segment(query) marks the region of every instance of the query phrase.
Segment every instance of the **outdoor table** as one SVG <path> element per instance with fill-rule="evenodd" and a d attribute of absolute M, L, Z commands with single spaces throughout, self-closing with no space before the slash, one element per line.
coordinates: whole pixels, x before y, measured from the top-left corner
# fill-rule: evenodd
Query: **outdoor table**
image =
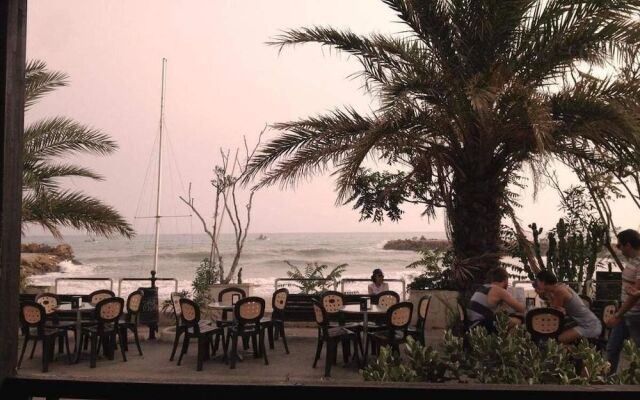
<path fill-rule="evenodd" d="M 76 327 L 74 348 L 74 352 L 76 356 L 80 353 L 81 349 L 81 343 L 79 343 L 81 334 L 82 324 L 82 315 L 92 314 L 96 308 L 94 306 L 88 303 L 83 303 L 81 307 L 77 308 L 72 308 L 72 305 L 69 303 L 62 303 L 56 308 L 56 312 L 68 313 L 74 311 L 76 312 Z"/>
<path fill-rule="evenodd" d="M 363 334 L 365 342 L 365 347 L 363 356 L 361 361 L 364 366 L 366 364 L 367 354 L 367 349 L 366 349 L 368 341 L 368 318 L 369 314 L 378 315 L 385 315 L 388 309 L 388 307 L 381 306 L 372 304 L 369 309 L 361 309 L 360 304 L 347 304 L 342 307 L 341 311 L 346 314 L 357 315 L 363 315 Z"/>

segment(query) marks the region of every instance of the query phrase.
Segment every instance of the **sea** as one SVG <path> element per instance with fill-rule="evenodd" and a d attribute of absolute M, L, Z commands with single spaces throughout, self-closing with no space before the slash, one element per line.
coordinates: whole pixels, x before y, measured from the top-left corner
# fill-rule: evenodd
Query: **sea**
<path fill-rule="evenodd" d="M 384 250 L 383 246 L 388 240 L 424 237 L 428 239 L 446 239 L 445 232 L 384 233 L 262 233 L 248 234 L 239 264 L 242 269 L 242 283 L 253 283 L 253 294 L 269 299 L 275 287 L 276 280 L 288 277 L 286 272 L 290 269 L 285 260 L 303 269 L 309 263 L 327 264 L 329 270 L 339 264 L 347 264 L 342 279 L 369 279 L 374 268 L 381 268 L 387 280 L 399 280 L 389 282 L 390 289 L 401 293 L 403 282 L 409 284 L 417 271 L 405 267 L 419 258 L 418 253 L 411 251 Z M 92 239 L 85 236 L 65 236 L 63 243 L 67 243 L 73 248 L 75 260 L 62 262 L 60 272 L 30 277 L 30 284 L 52 286 L 60 294 L 86 294 L 100 288 L 110 288 L 124 296 L 140 287 L 149 286 L 149 281 L 136 281 L 130 279 L 148 279 L 153 266 L 154 235 L 139 235 L 132 239 L 117 238 L 111 239 L 96 238 Z M 168 298 L 177 285 L 177 290 L 191 290 L 195 271 L 202 260 L 209 255 L 211 243 L 207 235 L 180 235 L 162 234 L 160 240 L 157 278 L 170 279 L 158 281 L 160 298 Z M 220 246 L 227 272 L 234 254 L 235 242 L 233 234 L 221 234 Z M 366 293 L 367 282 L 345 282 L 344 287 L 337 288 L 346 292 Z M 22 239 L 23 244 L 34 242 L 55 245 L 62 243 L 50 237 L 38 236 L 27 236 Z M 104 278 L 104 280 L 81 280 L 87 278 Z M 260 235 L 267 236 L 262 241 Z M 289 287 L 295 293 L 295 287 Z"/>

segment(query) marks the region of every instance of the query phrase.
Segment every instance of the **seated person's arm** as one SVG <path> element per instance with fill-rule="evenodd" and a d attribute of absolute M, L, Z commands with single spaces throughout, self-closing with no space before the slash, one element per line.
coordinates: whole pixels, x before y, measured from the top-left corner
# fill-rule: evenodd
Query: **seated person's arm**
<path fill-rule="evenodd" d="M 500 288 L 495 288 L 498 299 L 502 301 L 513 309 L 518 313 L 524 313 L 526 310 L 525 306 L 515 299 L 507 290 Z"/>
<path fill-rule="evenodd" d="M 368 285 L 368 294 L 372 295 L 373 293 L 374 295 L 371 285 Z"/>

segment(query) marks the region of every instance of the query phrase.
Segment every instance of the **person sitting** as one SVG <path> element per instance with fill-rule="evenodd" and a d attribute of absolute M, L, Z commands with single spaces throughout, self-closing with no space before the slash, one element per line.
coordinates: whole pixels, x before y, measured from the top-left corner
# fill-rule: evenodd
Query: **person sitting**
<path fill-rule="evenodd" d="M 567 285 L 559 282 L 554 274 L 548 271 L 541 271 L 536 276 L 536 287 L 541 292 L 549 299 L 550 306 L 563 312 L 575 322 L 576 326 L 567 329 L 559 334 L 558 341 L 564 344 L 569 344 L 575 342 L 581 338 L 594 339 L 599 337 L 602 330 L 602 325 L 597 317 L 585 304 L 577 293 Z"/>
<path fill-rule="evenodd" d="M 506 290 L 508 286 L 508 274 L 505 268 L 497 267 L 487 273 L 487 283 L 479 288 L 472 296 L 466 311 L 469 327 L 482 326 L 486 328 L 489 332 L 495 333 L 496 329 L 494 325 L 496 313 L 499 307 L 504 303 L 520 314 L 524 314 L 526 310 L 525 306 L 519 302 Z M 522 323 L 521 319 L 513 317 L 509 319 L 509 330 Z"/>
<path fill-rule="evenodd" d="M 368 285 L 368 293 L 371 295 L 376 295 L 384 291 L 389 291 L 388 283 L 384 283 L 384 275 L 381 269 L 374 269 L 371 277 L 372 283 Z"/>

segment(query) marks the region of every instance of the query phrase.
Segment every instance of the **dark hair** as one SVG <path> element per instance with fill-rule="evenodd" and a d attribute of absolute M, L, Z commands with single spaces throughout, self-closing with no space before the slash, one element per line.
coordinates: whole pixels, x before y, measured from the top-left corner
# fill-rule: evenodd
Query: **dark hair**
<path fill-rule="evenodd" d="M 384 276 L 384 275 L 381 269 L 377 268 L 375 269 L 374 269 L 371 276 L 371 280 L 374 281 L 375 281 L 375 277 L 378 275 L 380 275 Z"/>
<path fill-rule="evenodd" d="M 622 231 L 617 234 L 617 238 L 620 245 L 623 246 L 627 244 L 630 244 L 632 248 L 636 249 L 636 250 L 640 249 L 640 234 L 638 231 L 631 229 L 626 230 Z"/>
<path fill-rule="evenodd" d="M 546 284 L 554 284 L 558 283 L 557 277 L 551 272 L 546 270 L 544 270 L 539 272 L 536 276 L 536 280 L 540 281 Z"/>
<path fill-rule="evenodd" d="M 486 278 L 488 283 L 495 282 L 500 282 L 504 281 L 509 278 L 508 277 L 508 273 L 505 268 L 501 267 L 495 267 L 487 272 Z"/>

